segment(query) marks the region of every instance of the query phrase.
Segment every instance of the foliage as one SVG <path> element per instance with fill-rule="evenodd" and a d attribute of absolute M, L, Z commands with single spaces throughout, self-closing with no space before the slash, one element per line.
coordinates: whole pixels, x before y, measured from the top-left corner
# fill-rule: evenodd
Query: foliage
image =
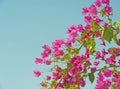
<path fill-rule="evenodd" d="M 120 36 L 120 23 L 119 21 L 113 22 L 112 19 L 113 12 L 112 8 L 109 3 L 111 2 L 108 0 L 96 0 L 90 7 L 82 9 L 82 14 L 83 14 L 86 25 L 84 26 L 81 24 L 77 25 L 79 26 L 73 25 L 69 28 L 68 27 L 67 34 L 69 35 L 68 39 L 60 39 L 56 40 L 53 42 L 51 48 L 48 44 L 43 46 L 44 50 L 41 54 L 42 58 L 36 58 L 35 63 L 38 64 L 44 64 L 49 67 L 51 74 L 46 76 L 46 77 L 43 82 L 40 83 L 41 87 L 47 89 L 80 89 L 83 87 L 85 87 L 86 83 L 85 78 L 88 78 L 92 84 L 96 80 L 96 84 L 95 89 L 120 89 L 120 70 L 119 72 L 120 64 Z M 39 70 L 34 70 L 34 75 L 37 77 L 44 75 L 46 73 L 41 73 L 41 71 Z M 111 44 L 111 42 L 115 44 L 108 48 L 106 45 Z M 99 51 L 98 48 L 102 48 Z M 99 45 L 99 41 L 101 42 Z M 82 51 L 85 50 L 85 52 Z"/>

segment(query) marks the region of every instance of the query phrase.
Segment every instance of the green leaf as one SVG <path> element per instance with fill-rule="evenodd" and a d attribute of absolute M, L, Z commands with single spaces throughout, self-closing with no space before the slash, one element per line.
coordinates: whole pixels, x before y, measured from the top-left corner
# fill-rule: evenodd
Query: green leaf
<path fill-rule="evenodd" d="M 114 25 L 116 27 L 120 27 L 120 22 L 114 22 L 113 26 Z"/>
<path fill-rule="evenodd" d="M 56 81 L 54 80 L 51 82 L 50 89 L 53 89 L 55 84 L 56 84 Z"/>
<path fill-rule="evenodd" d="M 98 29 L 99 25 L 93 22 L 90 23 L 92 24 L 90 24 L 92 28 L 93 31 L 96 31 Z"/>
<path fill-rule="evenodd" d="M 71 86 L 67 83 L 63 83 L 64 88 L 67 89 Z"/>
<path fill-rule="evenodd" d="M 91 83 L 93 83 L 95 78 L 94 74 L 92 73 L 88 73 L 88 76 Z"/>
<path fill-rule="evenodd" d="M 74 56 L 75 55 L 79 54 L 79 49 L 78 48 L 74 48 L 73 51 Z"/>
<path fill-rule="evenodd" d="M 73 68 L 72 63 L 69 63 L 67 64 L 68 68 L 72 68 L 72 66 Z"/>
<path fill-rule="evenodd" d="M 110 89 L 115 89 L 115 85 L 112 85 Z"/>
<path fill-rule="evenodd" d="M 70 60 L 70 54 L 66 54 L 65 53 L 64 58 L 68 60 L 69 58 Z"/>
<path fill-rule="evenodd" d="M 89 45 L 91 45 L 89 49 L 90 50 L 90 54 L 93 54 L 95 51 L 96 42 L 93 40 L 91 40 L 91 44 Z"/>
<path fill-rule="evenodd" d="M 86 48 L 89 49 L 90 52 L 88 53 L 93 54 L 95 51 L 96 41 L 95 43 L 94 39 L 92 39 L 88 38 L 87 40 L 86 38 L 86 42 L 82 45 Z"/>
<path fill-rule="evenodd" d="M 113 32 L 112 28 L 108 27 L 107 27 L 105 28 L 104 28 L 102 36 L 102 38 L 110 43 L 113 37 Z"/>
<path fill-rule="evenodd" d="M 60 75 L 61 76 L 67 73 L 68 71 L 66 67 L 65 69 L 61 70 Z"/>
<path fill-rule="evenodd" d="M 113 37 L 114 42 L 117 43 L 117 34 L 114 34 Z"/>

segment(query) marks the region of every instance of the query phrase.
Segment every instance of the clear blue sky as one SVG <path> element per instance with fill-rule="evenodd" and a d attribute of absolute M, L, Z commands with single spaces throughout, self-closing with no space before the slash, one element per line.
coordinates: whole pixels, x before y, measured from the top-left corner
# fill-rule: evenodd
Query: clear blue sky
<path fill-rule="evenodd" d="M 40 53 L 42 50 L 41 46 L 45 44 L 51 44 L 52 41 L 59 38 L 67 38 L 66 33 L 67 28 L 73 24 L 78 25 L 76 24 L 83 23 L 83 18 L 81 12 L 82 8 L 85 7 L 89 6 L 94 0 L 0 0 L 0 89 L 39 89 L 39 83 L 40 79 L 34 77 L 33 74 L 33 70 L 37 68 L 39 68 L 40 67 L 34 64 L 34 58 L 39 57 Z M 111 0 L 111 5 L 113 6 L 114 12 L 114 20 L 119 20 L 120 22 L 120 0 Z"/>

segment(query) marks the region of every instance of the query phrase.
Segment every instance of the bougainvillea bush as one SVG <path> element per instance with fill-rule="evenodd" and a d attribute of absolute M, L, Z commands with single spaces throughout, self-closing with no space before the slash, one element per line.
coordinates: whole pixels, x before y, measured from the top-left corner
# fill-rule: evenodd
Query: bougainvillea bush
<path fill-rule="evenodd" d="M 82 14 L 84 18 L 85 23 L 84 27 L 82 24 L 77 25 L 73 25 L 69 27 L 66 33 L 69 35 L 67 39 L 58 39 L 53 42 L 52 41 L 52 46 L 46 45 L 43 46 L 43 52 L 41 53 L 41 57 L 35 59 L 35 63 L 41 68 L 34 70 L 34 75 L 37 77 L 43 78 L 43 75 L 46 75 L 43 81 L 40 83 L 41 89 L 84 89 L 87 83 L 85 80 L 87 77 L 92 84 L 95 80 L 95 85 L 93 89 L 120 89 L 120 69 L 119 71 L 120 65 L 120 22 L 118 21 L 113 22 L 112 18 L 113 14 L 113 10 L 111 6 L 110 5 L 110 0 L 96 0 L 93 4 L 88 7 L 83 8 L 82 10 Z M 48 71 L 51 73 L 44 72 L 39 70 L 45 70 L 40 67 L 45 65 L 48 66 L 47 72 Z"/>

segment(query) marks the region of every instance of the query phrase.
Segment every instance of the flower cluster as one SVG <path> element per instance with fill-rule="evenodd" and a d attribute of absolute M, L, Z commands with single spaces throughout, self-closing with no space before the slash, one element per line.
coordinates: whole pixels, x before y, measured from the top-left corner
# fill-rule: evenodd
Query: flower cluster
<path fill-rule="evenodd" d="M 119 49 L 120 43 L 120 39 L 118 35 L 119 35 L 120 31 L 120 22 L 112 22 L 113 9 L 110 5 L 110 0 L 96 0 L 90 7 L 86 7 L 82 9 L 82 14 L 84 18 L 85 23 L 86 23 L 84 27 L 82 24 L 74 25 L 70 26 L 68 29 L 66 33 L 69 35 L 67 39 L 58 39 L 53 42 L 52 41 L 52 46 L 46 45 L 43 46 L 43 52 L 41 52 L 41 57 L 35 59 L 35 64 L 42 66 L 44 65 L 49 66 L 49 71 L 50 69 L 51 74 L 43 75 L 46 74 L 37 69 L 33 71 L 35 77 L 40 77 L 40 76 L 44 77 L 45 81 L 42 81 L 40 84 L 41 87 L 47 89 L 81 89 L 81 88 L 86 86 L 86 84 L 87 84 L 85 80 L 88 76 L 88 78 L 92 84 L 95 80 L 95 77 L 97 78 L 96 80 L 96 84 L 95 89 L 110 89 L 108 88 L 115 89 L 120 89 L 120 71 L 118 70 L 120 67 L 120 47 Z M 114 42 L 116 46 L 107 47 L 106 45 L 111 44 L 109 43 Z M 95 40 L 100 40 L 101 43 L 100 43 Z M 100 46 L 101 50 L 97 50 Z M 98 76 L 94 76 L 97 74 Z"/>

